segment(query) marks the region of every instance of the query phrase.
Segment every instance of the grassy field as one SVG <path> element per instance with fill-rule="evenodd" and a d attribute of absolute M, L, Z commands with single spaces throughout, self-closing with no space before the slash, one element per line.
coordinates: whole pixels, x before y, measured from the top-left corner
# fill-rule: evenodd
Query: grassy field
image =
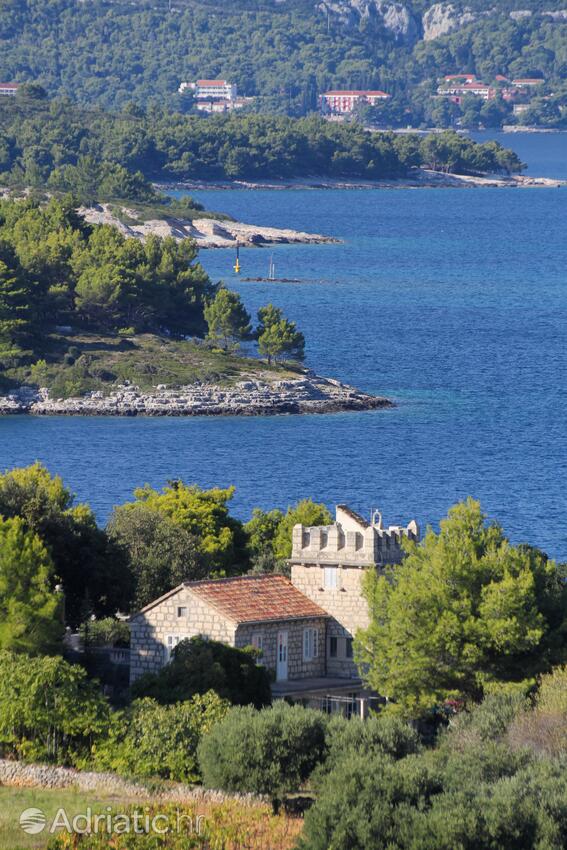
<path fill-rule="evenodd" d="M 154 850 L 158 847 L 168 850 L 209 850 L 214 847 L 223 850 L 293 850 L 302 828 L 302 821 L 282 815 L 274 816 L 269 806 L 262 804 L 246 806 L 236 802 L 182 804 L 133 802 L 117 796 L 79 793 L 71 790 L 54 790 L 0 787 L 0 850 L 25 850 L 32 848 L 43 850 L 49 845 L 54 850 L 104 850 L 110 846 L 118 850 Z M 114 834 L 111 839 L 107 833 L 77 836 L 62 830 L 57 839 L 49 831 L 57 811 L 62 807 L 70 820 L 90 808 L 93 814 L 107 814 L 110 806 L 111 817 L 130 812 L 133 807 L 151 820 L 156 815 L 167 818 L 170 825 L 168 836 L 151 834 L 135 836 Z M 19 825 L 20 814 L 28 808 L 38 808 L 44 813 L 48 821 L 45 830 L 37 835 L 27 835 Z M 201 823 L 196 833 L 195 825 Z"/>
<path fill-rule="evenodd" d="M 52 398 L 65 398 L 82 395 L 90 391 L 101 391 L 108 395 L 116 385 L 128 381 L 147 391 L 160 384 L 174 386 L 190 384 L 196 381 L 225 385 L 252 378 L 279 379 L 298 375 L 288 367 L 269 366 L 257 359 L 224 352 L 192 341 L 175 340 L 151 334 L 143 334 L 130 338 L 84 333 L 73 335 L 50 335 L 43 358 L 31 367 L 21 367 L 7 371 L 4 376 L 14 385 L 25 383 L 49 388 Z"/>
<path fill-rule="evenodd" d="M 29 808 L 38 808 L 44 812 L 50 825 L 59 808 L 63 807 L 70 818 L 85 811 L 89 805 L 93 812 L 104 812 L 106 806 L 127 802 L 122 800 L 117 801 L 115 797 L 98 794 L 86 794 L 67 789 L 57 790 L 50 790 L 31 788 L 0 787 L 0 850 L 20 850 L 20 848 L 45 848 L 51 836 L 47 830 L 37 835 L 27 835 L 19 825 L 19 819 L 22 812 Z"/>

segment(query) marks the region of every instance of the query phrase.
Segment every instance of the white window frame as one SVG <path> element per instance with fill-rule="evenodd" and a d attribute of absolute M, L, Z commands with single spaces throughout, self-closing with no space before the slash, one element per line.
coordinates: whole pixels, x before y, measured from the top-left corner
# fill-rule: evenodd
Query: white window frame
<path fill-rule="evenodd" d="M 325 566 L 324 568 L 323 585 L 326 590 L 335 590 L 339 589 L 339 570 L 338 566 Z"/>
<path fill-rule="evenodd" d="M 185 635 L 173 635 L 169 634 L 171 635 L 166 635 L 165 639 L 164 648 L 165 662 L 168 663 L 171 659 L 173 649 L 178 645 L 180 641 L 184 640 L 188 637 Z"/>
<path fill-rule="evenodd" d="M 319 653 L 319 630 L 314 627 L 310 627 L 303 630 L 303 661 L 312 661 L 318 657 Z"/>
<path fill-rule="evenodd" d="M 177 616 L 178 618 L 187 617 L 187 606 L 177 606 Z"/>

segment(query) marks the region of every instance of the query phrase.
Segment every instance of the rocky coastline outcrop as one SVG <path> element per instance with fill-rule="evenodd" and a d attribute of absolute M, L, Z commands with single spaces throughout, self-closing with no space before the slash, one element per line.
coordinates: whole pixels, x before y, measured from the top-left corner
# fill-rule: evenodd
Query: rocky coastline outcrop
<path fill-rule="evenodd" d="M 233 247 L 237 244 L 242 247 L 250 247 L 275 244 L 312 244 L 335 243 L 341 240 L 328 236 L 289 229 L 260 226 L 224 219 L 216 219 L 204 217 L 187 220 L 169 216 L 158 219 L 138 220 L 138 211 L 123 206 L 121 215 L 117 213 L 116 206 L 104 203 L 99 203 L 88 207 L 82 206 L 77 211 L 88 223 L 112 225 L 125 236 L 144 239 L 151 235 L 162 237 L 172 237 L 178 240 L 193 239 L 200 249 Z"/>
<path fill-rule="evenodd" d="M 290 414 L 320 414 L 345 411 L 361 411 L 392 407 L 393 403 L 387 398 L 370 395 L 338 381 L 311 374 L 297 378 L 277 381 L 249 380 L 226 386 L 197 383 L 179 387 L 160 385 L 148 392 L 141 391 L 137 386 L 127 385 L 117 387 L 110 393 L 92 392 L 80 397 L 63 399 L 51 398 L 47 389 L 22 387 L 0 397 L 0 415 L 129 416 L 260 416 Z"/>

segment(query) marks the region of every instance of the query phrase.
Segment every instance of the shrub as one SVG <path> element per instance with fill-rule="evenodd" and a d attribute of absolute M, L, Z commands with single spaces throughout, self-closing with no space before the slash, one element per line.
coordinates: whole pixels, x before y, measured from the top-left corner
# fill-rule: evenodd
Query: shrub
<path fill-rule="evenodd" d="M 376 850 L 411 846 L 399 840 L 407 822 L 428 799 L 431 795 L 440 791 L 440 783 L 425 759 L 413 756 L 397 761 L 384 754 L 360 755 L 350 752 L 327 776 L 319 790 L 316 804 L 306 813 L 304 831 L 299 843 L 300 850 L 327 850 L 331 848 L 348 848 L 352 850 Z"/>
<path fill-rule="evenodd" d="M 567 751 L 567 666 L 555 668 L 550 674 L 542 676 L 533 709 L 525 711 L 518 715 L 509 728 L 508 741 L 514 749 L 528 748 L 539 755 L 558 756 Z"/>
<path fill-rule="evenodd" d="M 419 739 L 417 733 L 405 722 L 398 718 L 387 716 L 374 716 L 364 721 L 335 716 L 328 723 L 326 737 L 326 758 L 316 771 L 316 777 L 318 783 L 345 758 L 354 753 L 361 755 L 384 754 L 398 760 L 419 750 Z"/>
<path fill-rule="evenodd" d="M 79 633 L 85 647 L 99 647 L 116 646 L 127 647 L 130 643 L 130 629 L 126 622 L 111 617 L 107 617 L 99 620 L 87 621 L 80 626 Z"/>
<path fill-rule="evenodd" d="M 269 795 L 276 813 L 286 794 L 298 791 L 324 756 L 326 725 L 326 717 L 320 712 L 280 702 L 273 707 L 257 711 L 249 707 L 233 708 L 222 722 L 203 738 L 198 753 L 204 783 L 207 787 L 239 792 L 247 792 Z"/>
<path fill-rule="evenodd" d="M 88 755 L 96 738 L 107 735 L 110 721 L 110 709 L 107 701 L 81 667 L 70 664 L 61 658 L 17 656 L 5 652 L 0 654 L 0 746 L 5 753 L 21 758 L 73 764 Z"/>
<path fill-rule="evenodd" d="M 451 722 L 446 736 L 447 744 L 452 748 L 461 749 L 465 746 L 482 742 L 501 740 L 505 735 L 508 728 L 514 719 L 522 710 L 526 700 L 520 695 L 503 692 L 489 695 L 478 705 L 469 711 L 465 711 L 455 717 Z"/>
<path fill-rule="evenodd" d="M 450 778 L 436 752 L 426 752 L 396 761 L 384 755 L 351 755 L 329 773 L 320 789 L 316 803 L 306 814 L 304 830 L 298 846 L 302 850 L 327 850 L 332 847 L 353 850 L 507 850 L 560 850 L 567 845 L 567 777 L 561 762 L 530 763 L 508 775 L 473 775 L 466 769 Z M 482 756 L 483 747 L 475 755 Z"/>
<path fill-rule="evenodd" d="M 127 711 L 115 714 L 109 739 L 99 747 L 95 754 L 95 761 L 98 767 L 115 770 L 120 773 L 145 777 L 154 776 L 172 780 L 191 782 L 199 778 L 197 747 L 202 735 L 210 730 L 223 719 L 229 708 L 229 704 L 212 691 L 202 695 L 198 695 L 187 701 L 164 707 L 151 699 L 136 700 Z"/>
<path fill-rule="evenodd" d="M 136 681 L 131 689 L 135 697 L 150 697 L 164 704 L 186 700 L 197 694 L 212 690 L 234 705 L 253 705 L 259 708 L 270 703 L 271 698 L 270 679 L 268 671 L 256 663 L 256 653 L 252 648 L 237 649 L 218 642 L 196 637 L 180 642 L 175 649 L 171 662 L 155 674 L 147 674 Z"/>

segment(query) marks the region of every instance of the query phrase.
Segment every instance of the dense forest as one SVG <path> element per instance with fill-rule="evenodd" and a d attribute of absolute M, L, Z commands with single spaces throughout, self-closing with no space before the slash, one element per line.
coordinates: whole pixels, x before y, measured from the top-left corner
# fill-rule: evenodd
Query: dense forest
<path fill-rule="evenodd" d="M 134 107 L 117 114 L 81 109 L 68 101 L 48 102 L 31 86 L 33 98 L 24 87 L 17 97 L 0 101 L 0 185 L 43 188 L 72 192 L 79 201 L 90 203 L 95 200 L 125 199 L 152 204 L 164 201 L 151 184 L 150 179 L 284 178 L 313 175 L 378 179 L 404 177 L 414 165 L 456 172 L 512 172 L 521 170 L 522 164 L 514 153 L 491 141 L 481 145 L 454 133 L 424 136 L 366 132 L 359 124 L 338 125 L 314 116 L 298 119 L 282 116 L 246 115 L 203 117 L 172 113 L 156 107 L 145 113 Z M 189 203 L 185 211 L 188 215 L 196 208 Z"/>
<path fill-rule="evenodd" d="M 453 16 L 449 26 L 435 31 L 427 16 L 431 2 L 407 2 L 403 7 L 407 14 L 395 28 L 376 8 L 393 4 L 334 2 L 317 6 L 310 0 L 289 0 L 285 2 L 241 0 L 220 8 L 217 0 L 158 0 L 134 3 L 66 0 L 1 0 L 0 5 L 0 79 L 41 83 L 52 96 L 66 95 L 80 102 L 115 108 L 133 102 L 146 107 L 151 101 L 182 110 L 190 109 L 190 100 L 176 93 L 181 80 L 220 75 L 237 83 L 241 94 L 256 98 L 251 109 L 302 115 L 318 107 L 318 94 L 330 87 L 386 89 L 392 96 L 382 120 L 392 126 L 444 124 L 449 121 L 432 98 L 440 74 L 471 72 L 490 82 L 497 74 L 543 77 L 546 81 L 543 95 L 550 100 L 535 99 L 531 121 L 560 126 L 564 118 L 567 62 L 567 20 L 547 14 L 566 5 L 555 0 L 518 0 L 494 4 L 480 1 L 439 5 L 445 18 Z M 517 9 L 533 11 L 531 15 L 509 17 Z M 498 114 L 482 118 L 498 122 Z"/>

